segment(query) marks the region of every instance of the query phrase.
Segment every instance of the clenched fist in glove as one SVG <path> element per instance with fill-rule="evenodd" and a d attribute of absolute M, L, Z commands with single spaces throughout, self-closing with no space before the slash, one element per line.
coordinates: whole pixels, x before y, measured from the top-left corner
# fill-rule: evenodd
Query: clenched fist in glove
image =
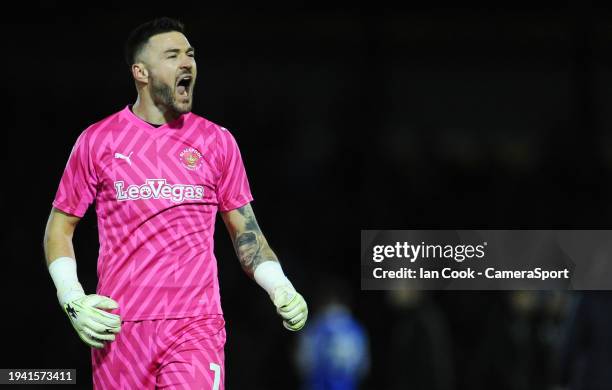
<path fill-rule="evenodd" d="M 106 312 L 104 309 L 109 310 L 116 309 L 119 305 L 110 298 L 101 295 L 91 294 L 92 295 L 83 296 L 65 304 L 63 307 L 79 337 L 88 345 L 95 348 L 103 348 L 105 340 L 109 342 L 115 340 L 115 334 L 119 334 L 121 327 L 121 320 L 118 315 Z"/>
<path fill-rule="evenodd" d="M 98 348 L 103 348 L 106 342 L 111 342 L 115 340 L 115 335 L 121 331 L 121 317 L 106 311 L 118 308 L 118 304 L 110 298 L 95 294 L 85 295 L 82 287 L 78 280 L 76 270 L 76 261 L 68 257 L 61 257 L 49 263 L 49 272 L 56 287 L 59 302 L 81 340 L 91 347 Z"/>
<path fill-rule="evenodd" d="M 285 285 L 276 288 L 273 292 L 273 302 L 277 309 L 277 313 L 283 318 L 283 324 L 285 328 L 291 331 L 297 331 L 303 328 L 306 322 L 308 313 L 307 305 L 303 297 L 294 289 L 292 285 Z"/>
<path fill-rule="evenodd" d="M 308 314 L 308 310 L 307 305 L 304 299 L 295 289 L 291 283 L 284 274 L 280 265 L 277 261 L 266 261 L 258 265 L 254 273 L 254 277 L 257 283 L 268 292 L 279 314 L 283 320 L 283 324 L 285 328 L 291 331 L 297 331 L 303 328 L 306 322 Z"/>

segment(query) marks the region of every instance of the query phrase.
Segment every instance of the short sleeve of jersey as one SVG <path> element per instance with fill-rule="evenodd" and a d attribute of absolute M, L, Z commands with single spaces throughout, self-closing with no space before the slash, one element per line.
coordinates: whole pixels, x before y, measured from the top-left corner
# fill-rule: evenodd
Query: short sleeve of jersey
<path fill-rule="evenodd" d="M 96 195 L 97 177 L 92 160 L 92 155 L 90 147 L 90 136 L 86 129 L 78 138 L 72 149 L 58 188 L 53 204 L 54 207 L 65 212 L 82 218 L 88 207 L 94 200 Z"/>
<path fill-rule="evenodd" d="M 236 140 L 228 130 L 221 130 L 219 136 L 219 144 L 222 153 L 221 170 L 221 174 L 217 188 L 217 195 L 219 210 L 224 212 L 241 207 L 253 200 L 241 155 Z"/>

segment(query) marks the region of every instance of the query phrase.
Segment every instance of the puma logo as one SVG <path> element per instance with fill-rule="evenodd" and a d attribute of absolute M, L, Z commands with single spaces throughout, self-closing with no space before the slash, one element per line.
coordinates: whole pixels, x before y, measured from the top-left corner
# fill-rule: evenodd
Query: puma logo
<path fill-rule="evenodd" d="M 115 158 L 122 159 L 126 160 L 131 167 L 131 162 L 130 158 L 133 152 L 129 152 L 131 153 L 127 156 L 116 152 L 114 156 Z"/>

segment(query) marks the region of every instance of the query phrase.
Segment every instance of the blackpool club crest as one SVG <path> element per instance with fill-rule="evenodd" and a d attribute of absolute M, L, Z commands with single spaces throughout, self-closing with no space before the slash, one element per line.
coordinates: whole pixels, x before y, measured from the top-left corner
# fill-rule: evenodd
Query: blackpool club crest
<path fill-rule="evenodd" d="M 192 170 L 196 170 L 200 168 L 203 162 L 202 158 L 202 154 L 196 149 L 192 147 L 186 147 L 179 155 L 180 161 L 185 168 Z"/>

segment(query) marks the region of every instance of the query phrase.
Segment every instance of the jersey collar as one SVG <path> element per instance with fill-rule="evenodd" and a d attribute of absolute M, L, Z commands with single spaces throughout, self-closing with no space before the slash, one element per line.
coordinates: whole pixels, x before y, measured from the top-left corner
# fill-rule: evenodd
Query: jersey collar
<path fill-rule="evenodd" d="M 122 112 L 124 118 L 136 126 L 151 132 L 160 132 L 166 129 L 173 130 L 177 130 L 183 128 L 185 122 L 187 118 L 191 113 L 183 114 L 176 119 L 170 122 L 168 122 L 158 127 L 156 127 L 149 123 L 143 120 L 132 112 L 131 108 L 132 104 L 128 104 Z"/>

